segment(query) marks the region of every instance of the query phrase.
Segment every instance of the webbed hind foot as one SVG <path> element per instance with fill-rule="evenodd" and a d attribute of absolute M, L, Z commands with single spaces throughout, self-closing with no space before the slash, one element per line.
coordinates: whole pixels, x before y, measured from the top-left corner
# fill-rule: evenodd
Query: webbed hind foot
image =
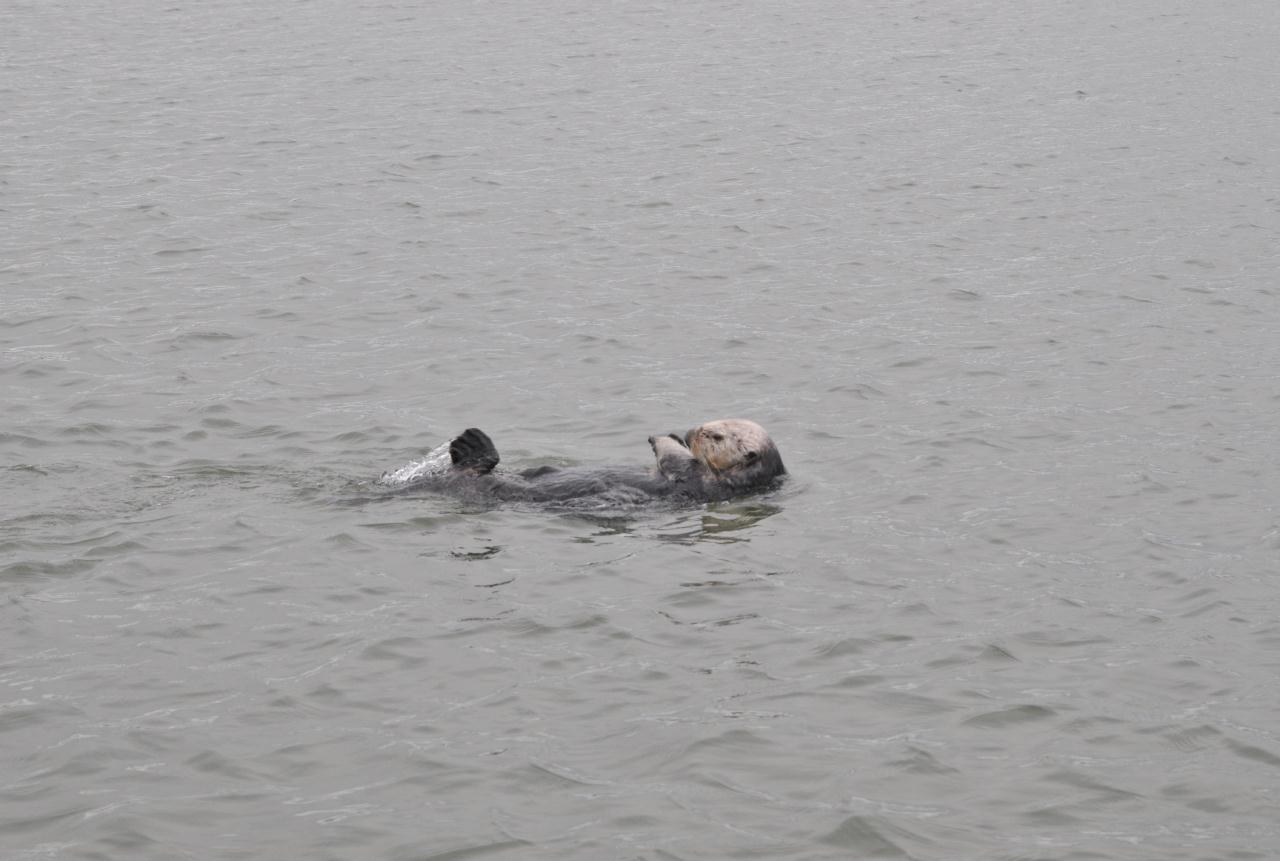
<path fill-rule="evenodd" d="M 477 428 L 469 428 L 451 441 L 449 451 L 454 468 L 469 471 L 482 475 L 492 471 L 500 461 L 499 454 L 489 436 Z"/>

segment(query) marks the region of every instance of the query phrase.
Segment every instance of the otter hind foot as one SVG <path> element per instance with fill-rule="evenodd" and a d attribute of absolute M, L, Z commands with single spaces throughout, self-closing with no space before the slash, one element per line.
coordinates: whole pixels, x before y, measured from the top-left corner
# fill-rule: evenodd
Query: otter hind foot
<path fill-rule="evenodd" d="M 466 470 L 482 475 L 492 471 L 499 462 L 499 454 L 490 437 L 478 428 L 469 428 L 450 442 L 450 455 L 454 468 Z"/>

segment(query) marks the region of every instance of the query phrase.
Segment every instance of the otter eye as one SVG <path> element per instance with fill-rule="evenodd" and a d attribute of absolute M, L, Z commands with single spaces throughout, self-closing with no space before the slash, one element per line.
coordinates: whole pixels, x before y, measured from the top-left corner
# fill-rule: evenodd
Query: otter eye
<path fill-rule="evenodd" d="M 759 454 L 754 451 L 750 451 L 746 453 L 745 458 L 747 462 L 754 462 L 758 458 Z"/>
<path fill-rule="evenodd" d="M 712 433 L 711 437 L 713 441 L 720 442 L 724 440 L 724 435 L 720 433 Z"/>

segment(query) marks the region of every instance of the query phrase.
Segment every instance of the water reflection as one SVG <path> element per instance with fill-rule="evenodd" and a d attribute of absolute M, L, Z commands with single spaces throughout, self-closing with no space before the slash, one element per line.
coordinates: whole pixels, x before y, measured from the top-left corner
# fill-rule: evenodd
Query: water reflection
<path fill-rule="evenodd" d="M 579 513 L 573 516 L 577 519 L 584 520 L 598 529 L 589 536 L 580 536 L 574 540 L 580 543 L 593 543 L 593 539 L 632 533 L 636 518 L 627 516 L 586 514 Z"/>
<path fill-rule="evenodd" d="M 737 534 L 749 529 L 758 523 L 780 512 L 781 507 L 758 501 L 713 504 L 698 517 L 696 528 L 660 535 L 665 540 L 681 542 L 704 541 L 713 541 L 721 543 L 731 543 L 749 540 L 745 534 Z"/>
<path fill-rule="evenodd" d="M 657 537 L 663 540 L 684 543 L 706 540 L 728 543 L 748 540 L 746 536 L 736 534 L 781 511 L 781 507 L 758 501 L 714 503 L 701 512 L 690 512 L 680 515 L 677 520 L 663 527 Z M 575 540 L 580 543 L 593 543 L 594 539 L 634 533 L 641 522 L 637 514 L 619 514 L 605 515 L 576 512 L 571 517 L 585 521 L 597 529 L 589 535 L 578 536 Z"/>

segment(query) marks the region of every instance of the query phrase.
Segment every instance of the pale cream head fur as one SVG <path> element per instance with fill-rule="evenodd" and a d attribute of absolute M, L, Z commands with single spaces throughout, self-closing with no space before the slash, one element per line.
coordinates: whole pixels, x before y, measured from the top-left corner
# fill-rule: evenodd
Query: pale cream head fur
<path fill-rule="evenodd" d="M 723 419 L 705 423 L 689 431 L 686 438 L 689 449 L 694 457 L 717 474 L 755 463 L 765 452 L 774 449 L 774 444 L 763 427 L 749 420 L 741 419 Z"/>

